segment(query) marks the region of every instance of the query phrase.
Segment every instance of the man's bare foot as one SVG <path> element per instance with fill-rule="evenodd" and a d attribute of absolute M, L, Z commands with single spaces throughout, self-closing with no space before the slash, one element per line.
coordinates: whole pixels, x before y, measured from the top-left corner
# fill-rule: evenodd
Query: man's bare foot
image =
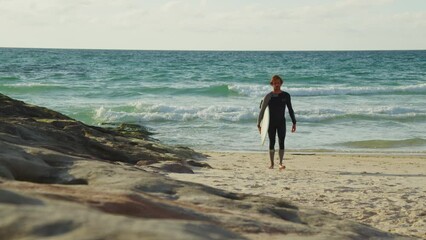
<path fill-rule="evenodd" d="M 274 167 L 274 165 L 272 165 L 268 168 L 271 169 L 275 168 Z"/>
<path fill-rule="evenodd" d="M 279 170 L 284 170 L 286 168 L 285 165 L 280 164 L 279 166 Z"/>

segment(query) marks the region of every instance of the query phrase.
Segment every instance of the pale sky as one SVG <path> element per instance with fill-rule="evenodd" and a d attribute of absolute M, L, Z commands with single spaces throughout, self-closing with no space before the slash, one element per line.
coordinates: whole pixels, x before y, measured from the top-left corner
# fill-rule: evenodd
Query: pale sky
<path fill-rule="evenodd" d="M 426 0 L 245 0 L 0 0 L 0 47 L 74 48 L 164 50 L 365 50 L 426 49 Z"/>

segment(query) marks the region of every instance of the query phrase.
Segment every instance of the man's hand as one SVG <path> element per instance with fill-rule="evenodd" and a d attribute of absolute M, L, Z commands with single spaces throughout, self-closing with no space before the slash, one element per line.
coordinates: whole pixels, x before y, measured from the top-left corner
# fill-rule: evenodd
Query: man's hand
<path fill-rule="evenodd" d="M 293 133 L 296 132 L 296 124 L 293 124 L 291 132 Z"/>

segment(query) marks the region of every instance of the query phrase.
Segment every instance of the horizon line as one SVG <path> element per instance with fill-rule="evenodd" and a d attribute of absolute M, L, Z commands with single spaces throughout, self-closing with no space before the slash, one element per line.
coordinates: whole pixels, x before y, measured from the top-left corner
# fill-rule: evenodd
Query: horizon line
<path fill-rule="evenodd" d="M 106 51 L 168 51 L 191 52 L 359 52 L 366 51 L 364 52 L 371 51 L 371 52 L 378 51 L 426 51 L 426 47 L 425 49 L 361 49 L 363 50 L 357 49 L 319 49 L 315 50 L 309 49 L 287 50 L 269 50 L 253 49 L 249 50 L 239 49 L 228 50 L 222 49 L 165 49 L 143 49 L 121 48 L 85 48 L 63 47 L 4 47 L 0 46 L 0 49 L 24 49 L 57 50 L 83 50 Z"/>

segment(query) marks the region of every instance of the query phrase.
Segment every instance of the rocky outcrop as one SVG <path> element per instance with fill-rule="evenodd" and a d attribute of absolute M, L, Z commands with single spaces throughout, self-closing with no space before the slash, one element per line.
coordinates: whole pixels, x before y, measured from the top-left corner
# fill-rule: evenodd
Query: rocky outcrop
<path fill-rule="evenodd" d="M 34 106 L 0 95 L 0 239 L 210 239 L 292 238 L 303 239 L 402 239 L 403 237 L 390 234 L 358 223 L 343 219 L 331 213 L 303 207 L 285 200 L 230 192 L 198 184 L 173 180 L 163 175 L 164 171 L 171 171 L 188 173 L 193 172 L 189 166 L 210 167 L 197 161 L 202 155 L 187 148 L 170 147 L 153 140 L 146 131 L 139 131 L 136 126 L 127 125 L 112 129 L 89 126 L 47 109 Z"/>
<path fill-rule="evenodd" d="M 181 147 L 172 147 L 166 146 L 150 138 L 150 133 L 133 125 L 122 124 L 114 128 L 103 128 L 86 125 L 54 111 L 48 109 L 27 104 L 23 102 L 14 100 L 4 95 L 0 95 L 0 144 L 0 176 L 4 178 L 44 183 L 78 183 L 82 181 L 74 179 L 70 176 L 65 176 L 68 168 L 78 159 L 87 159 L 134 164 L 143 165 L 148 165 L 167 160 L 180 163 L 188 159 L 202 156 L 190 149 Z M 183 164 L 179 165 L 188 172 L 192 170 Z"/>

